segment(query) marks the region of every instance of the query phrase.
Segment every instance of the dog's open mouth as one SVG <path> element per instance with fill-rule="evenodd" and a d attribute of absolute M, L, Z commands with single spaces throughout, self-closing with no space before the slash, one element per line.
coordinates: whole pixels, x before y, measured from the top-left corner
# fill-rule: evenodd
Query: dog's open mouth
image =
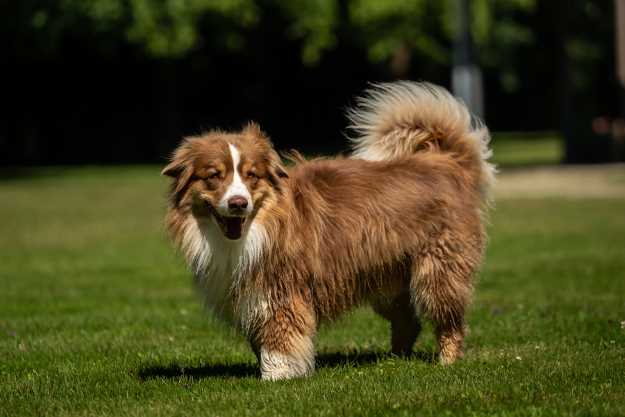
<path fill-rule="evenodd" d="M 221 216 L 215 211 L 213 213 L 217 223 L 221 229 L 223 233 L 228 239 L 235 240 L 240 239 L 243 233 L 243 229 L 246 221 L 246 217 L 240 216 Z"/>

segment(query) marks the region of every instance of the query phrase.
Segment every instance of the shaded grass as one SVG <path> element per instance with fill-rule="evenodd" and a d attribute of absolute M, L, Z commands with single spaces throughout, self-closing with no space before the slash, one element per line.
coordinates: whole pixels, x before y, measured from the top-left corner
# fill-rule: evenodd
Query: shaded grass
<path fill-rule="evenodd" d="M 270 383 L 259 382 L 254 357 L 243 338 L 204 314 L 190 288 L 190 277 L 171 249 L 162 227 L 165 181 L 158 176 L 158 167 L 43 170 L 34 176 L 0 181 L 0 415 L 92 416 L 97 415 L 341 416 L 490 415 L 496 416 L 625 415 L 625 259 L 625 199 L 568 200 L 564 199 L 500 200 L 491 220 L 491 242 L 469 319 L 471 328 L 466 359 L 451 367 L 433 365 L 434 341 L 427 325 L 414 356 L 408 360 L 389 356 L 388 325 L 364 307 L 329 325 L 322 326 L 318 340 L 318 372 L 310 379 Z"/>

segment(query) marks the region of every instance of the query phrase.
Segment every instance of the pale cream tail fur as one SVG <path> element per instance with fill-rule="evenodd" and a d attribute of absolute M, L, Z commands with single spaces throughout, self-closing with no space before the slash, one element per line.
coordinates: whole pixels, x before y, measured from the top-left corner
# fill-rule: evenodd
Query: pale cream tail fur
<path fill-rule="evenodd" d="M 375 84 L 357 100 L 357 106 L 347 112 L 351 123 L 350 127 L 358 136 L 351 139 L 354 151 L 351 157 L 370 160 L 385 160 L 403 157 L 422 151 L 432 151 L 446 153 L 476 175 L 480 190 L 487 199 L 494 179 L 495 168 L 488 160 L 492 153 L 488 146 L 490 139 L 489 131 L 478 118 L 472 116 L 463 102 L 453 96 L 444 88 L 426 82 L 397 81 L 399 82 Z"/>

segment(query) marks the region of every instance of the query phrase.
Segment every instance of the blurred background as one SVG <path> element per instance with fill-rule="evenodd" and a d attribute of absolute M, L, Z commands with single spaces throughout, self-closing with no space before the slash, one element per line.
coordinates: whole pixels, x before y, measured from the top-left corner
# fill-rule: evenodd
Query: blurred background
<path fill-rule="evenodd" d="M 311 155 L 346 151 L 344 110 L 370 82 L 400 79 L 427 80 L 453 89 L 481 115 L 494 133 L 496 154 L 504 164 L 607 162 L 625 160 L 623 72 L 619 83 L 617 10 L 620 0 L 450 0 L 442 1 L 410 0 L 23 0 L 0 2 L 0 32 L 3 40 L 0 127 L 0 163 L 7 165 L 95 164 L 164 162 L 181 137 L 212 128 L 238 128 L 248 120 L 258 121 L 281 150 L 297 148 Z M 506 149 L 515 155 L 508 161 Z"/>
<path fill-rule="evenodd" d="M 0 0 L 0 391 L 0 416 L 153 415 L 525 415 L 625 415 L 625 91 L 625 0 Z M 307 156 L 347 151 L 345 110 L 370 83 L 397 79 L 424 80 L 448 87 L 485 120 L 493 135 L 494 161 L 500 169 L 494 192 L 496 206 L 489 217 L 489 244 L 470 315 L 466 359 L 450 369 L 435 370 L 426 359 L 435 355 L 433 332 L 426 329 L 413 362 L 389 358 L 388 324 L 364 307 L 333 326 L 321 327 L 317 340 L 319 373 L 309 384 L 257 385 L 255 358 L 244 339 L 202 313 L 183 261 L 172 249 L 163 224 L 169 178 L 158 175 L 180 138 L 214 128 L 237 129 L 250 120 L 258 121 L 281 151 L 297 148 Z"/>

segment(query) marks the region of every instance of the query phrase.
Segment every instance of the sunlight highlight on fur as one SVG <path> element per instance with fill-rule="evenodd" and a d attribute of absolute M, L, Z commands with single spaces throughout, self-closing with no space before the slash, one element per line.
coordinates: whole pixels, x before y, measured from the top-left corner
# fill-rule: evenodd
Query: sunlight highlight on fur
<path fill-rule="evenodd" d="M 461 153 L 465 147 L 469 147 L 476 156 L 481 168 L 481 177 L 480 181 L 483 193 L 488 196 L 495 178 L 496 167 L 487 160 L 493 155 L 488 145 L 491 139 L 488 130 L 478 118 L 471 115 L 464 104 L 443 88 L 429 83 L 416 83 L 405 81 L 375 84 L 361 97 L 357 100 L 357 107 L 349 110 L 348 115 L 351 122 L 350 128 L 358 135 L 350 139 L 354 149 L 352 157 L 376 161 L 396 158 L 415 152 L 421 148 L 427 150 L 429 146 L 438 147 L 442 150 Z"/>

